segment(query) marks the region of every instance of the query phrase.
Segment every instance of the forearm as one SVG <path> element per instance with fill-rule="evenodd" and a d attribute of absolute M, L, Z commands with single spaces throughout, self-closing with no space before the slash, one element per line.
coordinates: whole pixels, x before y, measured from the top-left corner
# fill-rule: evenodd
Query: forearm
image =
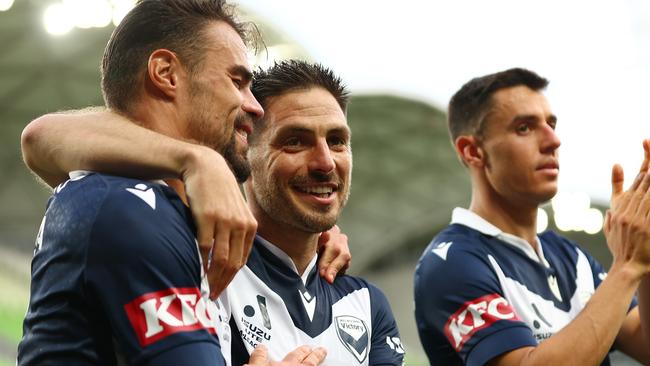
<path fill-rule="evenodd" d="M 638 297 L 639 307 L 640 323 L 644 340 L 645 345 L 644 349 L 650 349 L 650 278 L 647 276 L 642 280 L 638 290 Z"/>
<path fill-rule="evenodd" d="M 601 284 L 581 313 L 561 331 L 544 342 L 531 352 L 530 357 L 531 364 L 566 364 L 599 365 L 610 349 L 622 324 L 639 281 L 637 275 L 623 268 L 619 270 L 612 268 L 608 276 Z"/>
<path fill-rule="evenodd" d="M 641 282 L 638 291 L 638 306 L 629 313 L 618 335 L 616 343 L 617 348 L 643 364 L 650 364 L 650 279 L 646 276 Z"/>
<path fill-rule="evenodd" d="M 216 163 L 226 164 L 219 154 L 207 148 L 174 139 L 144 128 L 115 113 L 99 109 L 74 113 L 45 115 L 30 123 L 23 132 L 21 141 L 24 160 L 28 166 L 51 186 L 55 186 L 67 178 L 67 172 L 74 170 L 90 170 L 144 179 L 165 178 L 182 178 L 184 171 L 201 156 L 212 155 Z"/>
<path fill-rule="evenodd" d="M 559 332 L 541 343 L 536 347 L 530 347 L 510 352 L 496 359 L 490 364 L 503 365 L 554 365 L 558 364 L 577 365 L 599 365 L 605 357 L 612 345 L 626 316 L 632 298 L 640 280 L 640 276 L 624 268 L 620 269 L 613 267 L 607 278 L 603 281 L 579 315 Z"/>

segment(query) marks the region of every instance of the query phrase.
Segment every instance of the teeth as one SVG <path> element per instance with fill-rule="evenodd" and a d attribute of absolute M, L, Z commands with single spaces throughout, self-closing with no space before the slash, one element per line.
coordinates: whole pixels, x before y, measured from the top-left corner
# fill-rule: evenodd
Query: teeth
<path fill-rule="evenodd" d="M 301 189 L 303 191 L 307 193 L 316 194 L 331 194 L 333 190 L 332 187 L 322 186 L 317 186 L 313 187 L 305 187 Z"/>
<path fill-rule="evenodd" d="M 248 135 L 245 130 L 241 129 L 236 129 L 235 131 L 239 136 L 245 140 L 247 140 L 247 137 Z"/>

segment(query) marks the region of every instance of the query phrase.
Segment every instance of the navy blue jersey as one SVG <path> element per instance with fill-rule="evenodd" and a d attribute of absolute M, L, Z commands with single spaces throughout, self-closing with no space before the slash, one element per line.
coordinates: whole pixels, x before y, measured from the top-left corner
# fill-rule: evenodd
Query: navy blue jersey
<path fill-rule="evenodd" d="M 455 209 L 453 223 L 435 237 L 420 259 L 415 275 L 415 313 L 420 339 L 432 365 L 482 365 L 499 355 L 518 348 L 536 345 L 559 331 L 578 315 L 606 275 L 602 266 L 574 243 L 550 231 L 538 235 L 538 252 L 522 239 L 503 232 L 475 214 L 463 209 Z M 610 364 L 607 358 L 603 364 Z M 631 307 L 637 306 L 635 300 Z"/>
<path fill-rule="evenodd" d="M 331 366 L 374 365 L 402 365 L 404 354 L 395 320 L 386 297 L 378 288 L 359 278 L 350 276 L 338 276 L 332 286 L 319 276 L 314 258 L 302 276 L 298 275 L 293 262 L 283 251 L 257 236 L 252 251 L 245 267 L 241 269 L 220 299 L 230 317 L 229 326 L 232 332 L 232 365 L 241 365 L 247 361 L 250 353 L 259 344 L 266 344 L 272 359 L 280 360 L 289 352 L 302 345 L 323 346 L 327 351 L 327 357 L 324 363 Z M 222 340 L 224 350 L 228 347 L 227 342 Z"/>
<path fill-rule="evenodd" d="M 49 201 L 37 240 L 32 266 L 31 296 L 23 328 L 24 333 L 18 352 L 18 365 L 91 365 L 134 364 L 161 365 L 186 363 L 188 353 L 196 364 L 224 365 L 216 335 L 218 323 L 216 306 L 201 295 L 201 267 L 190 213 L 173 190 L 163 185 L 98 174 L 77 176 L 58 187 Z"/>

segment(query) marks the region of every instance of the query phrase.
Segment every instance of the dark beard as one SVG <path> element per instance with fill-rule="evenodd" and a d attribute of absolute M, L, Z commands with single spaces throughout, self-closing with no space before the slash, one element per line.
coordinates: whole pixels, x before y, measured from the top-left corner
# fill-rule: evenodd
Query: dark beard
<path fill-rule="evenodd" d="M 229 165 L 238 182 L 243 183 L 248 179 L 251 173 L 251 168 L 246 156 L 241 154 L 237 152 L 236 147 L 236 137 L 234 132 L 233 135 L 224 149 L 223 156 Z"/>

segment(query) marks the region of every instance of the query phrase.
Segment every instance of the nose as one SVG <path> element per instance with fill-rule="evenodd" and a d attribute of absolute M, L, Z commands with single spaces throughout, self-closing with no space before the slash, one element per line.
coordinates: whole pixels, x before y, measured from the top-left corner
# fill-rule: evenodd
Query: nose
<path fill-rule="evenodd" d="M 560 147 L 561 143 L 560 139 L 555 130 L 550 125 L 544 125 L 543 143 L 541 144 L 542 152 L 547 153 L 551 153 L 555 151 Z"/>
<path fill-rule="evenodd" d="M 328 173 L 335 169 L 335 163 L 329 145 L 325 139 L 318 139 L 313 149 L 308 166 L 310 171 L 318 171 Z"/>
<path fill-rule="evenodd" d="M 244 100 L 242 106 L 242 110 L 252 115 L 257 119 L 263 117 L 264 111 L 262 107 L 249 89 L 244 93 Z"/>

